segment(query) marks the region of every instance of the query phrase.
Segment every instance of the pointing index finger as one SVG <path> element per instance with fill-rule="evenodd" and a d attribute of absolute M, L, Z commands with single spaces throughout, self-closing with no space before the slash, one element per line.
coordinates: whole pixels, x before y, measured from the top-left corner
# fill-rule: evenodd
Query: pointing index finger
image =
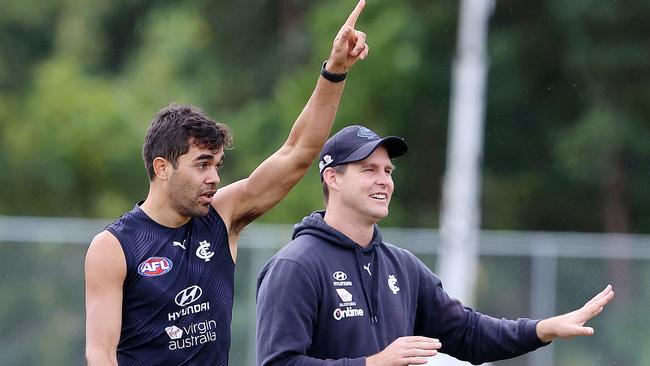
<path fill-rule="evenodd" d="M 345 25 L 349 25 L 353 27 L 355 26 L 356 22 L 365 6 L 365 0 L 359 0 L 359 1 L 354 9 L 349 16 L 345 23 Z"/>

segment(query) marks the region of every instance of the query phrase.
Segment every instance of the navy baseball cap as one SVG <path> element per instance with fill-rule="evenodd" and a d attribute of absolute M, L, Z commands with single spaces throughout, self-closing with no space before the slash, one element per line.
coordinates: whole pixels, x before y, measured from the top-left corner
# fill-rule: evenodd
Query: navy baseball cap
<path fill-rule="evenodd" d="M 319 173 L 322 181 L 322 173 L 326 168 L 362 160 L 368 157 L 380 145 L 385 147 L 391 159 L 404 155 L 407 151 L 408 147 L 404 139 L 396 136 L 389 136 L 382 138 L 368 128 L 358 125 L 352 125 L 342 129 L 328 139 L 324 145 L 319 158 Z"/>

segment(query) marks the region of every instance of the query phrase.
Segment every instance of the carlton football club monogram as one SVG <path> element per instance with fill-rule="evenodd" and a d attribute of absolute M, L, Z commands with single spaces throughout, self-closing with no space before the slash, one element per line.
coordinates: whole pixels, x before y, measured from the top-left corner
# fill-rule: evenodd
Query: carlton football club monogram
<path fill-rule="evenodd" d="M 214 252 L 210 250 L 210 243 L 204 240 L 199 243 L 200 244 L 196 252 L 197 257 L 204 260 L 206 262 L 210 261 L 210 257 L 214 256 Z"/>
<path fill-rule="evenodd" d="M 397 280 L 394 275 L 389 275 L 388 278 L 388 285 L 393 294 L 397 294 L 397 292 L 401 289 L 398 287 L 398 283 Z"/>

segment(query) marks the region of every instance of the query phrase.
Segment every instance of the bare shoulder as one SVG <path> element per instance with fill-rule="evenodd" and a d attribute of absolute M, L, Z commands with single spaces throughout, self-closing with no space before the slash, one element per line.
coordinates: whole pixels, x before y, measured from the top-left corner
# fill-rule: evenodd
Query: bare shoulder
<path fill-rule="evenodd" d="M 232 183 L 219 189 L 213 198 L 212 205 L 219 214 L 228 230 L 229 236 L 236 235 L 249 223 L 262 214 L 258 212 L 254 212 L 254 202 L 255 198 L 249 193 L 246 186 L 249 179 L 243 179 Z"/>
<path fill-rule="evenodd" d="M 93 238 L 87 252 L 85 264 L 86 316 L 86 357 L 89 364 L 117 364 L 116 351 L 120 336 L 122 307 L 122 290 L 124 281 L 126 277 L 126 263 L 123 251 L 117 238 L 109 232 L 104 230 Z"/>
<path fill-rule="evenodd" d="M 124 253 L 118 240 L 113 234 L 106 230 L 98 234 L 93 238 L 86 254 L 85 267 L 87 277 L 95 273 L 101 274 L 101 278 L 124 278 L 126 275 L 126 261 Z"/>

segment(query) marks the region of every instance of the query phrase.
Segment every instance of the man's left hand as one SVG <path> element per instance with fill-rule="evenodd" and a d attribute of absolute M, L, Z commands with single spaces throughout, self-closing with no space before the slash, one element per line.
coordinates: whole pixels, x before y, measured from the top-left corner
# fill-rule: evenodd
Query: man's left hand
<path fill-rule="evenodd" d="M 590 336 L 594 334 L 594 328 L 583 326 L 586 322 L 602 312 L 604 308 L 614 297 L 614 292 L 611 285 L 608 285 L 603 291 L 595 296 L 581 308 L 569 313 L 542 320 L 537 325 L 536 329 L 538 338 L 544 342 L 549 342 L 556 338 L 571 338 L 577 336 Z"/>

